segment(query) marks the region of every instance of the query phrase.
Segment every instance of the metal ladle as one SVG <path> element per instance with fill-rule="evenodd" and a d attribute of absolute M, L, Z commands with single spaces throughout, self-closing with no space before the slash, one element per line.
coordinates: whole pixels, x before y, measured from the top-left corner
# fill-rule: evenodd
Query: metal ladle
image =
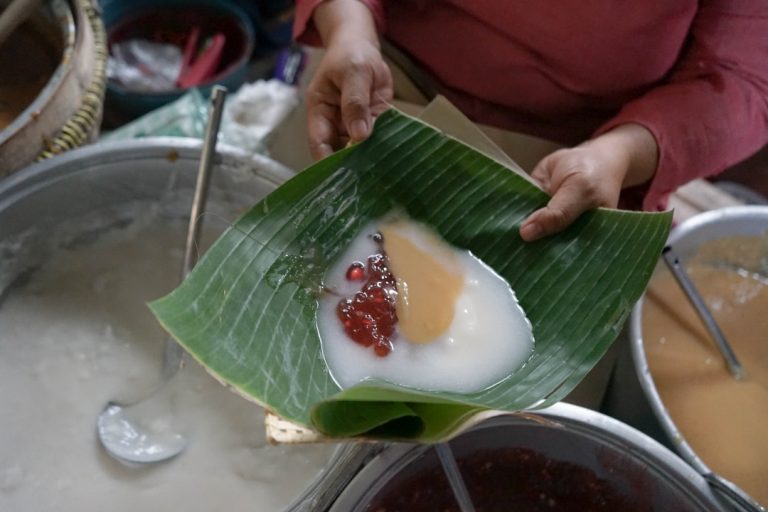
<path fill-rule="evenodd" d="M 435 448 L 442 467 L 461 512 L 475 512 L 475 508 L 459 468 L 452 450 L 448 443 L 437 443 Z"/>
<path fill-rule="evenodd" d="M 165 343 L 161 383 L 149 396 L 130 404 L 119 404 L 111 400 L 98 416 L 97 431 L 101 444 L 112 457 L 127 463 L 154 463 L 170 459 L 183 451 L 187 444 L 186 438 L 168 423 L 155 416 L 169 408 L 168 385 L 183 364 L 184 350 L 169 336 Z M 211 102 L 194 195 L 187 234 L 182 273 L 182 282 L 197 263 L 197 251 L 210 181 L 213 158 L 227 89 L 216 85 L 211 92 Z"/>
<path fill-rule="evenodd" d="M 739 380 L 744 378 L 745 374 L 743 367 L 737 358 L 733 349 L 726 339 L 706 304 L 682 265 L 678 257 L 670 246 L 666 246 L 662 252 L 662 258 L 681 287 L 689 301 L 694 308 L 715 341 L 732 375 Z"/>

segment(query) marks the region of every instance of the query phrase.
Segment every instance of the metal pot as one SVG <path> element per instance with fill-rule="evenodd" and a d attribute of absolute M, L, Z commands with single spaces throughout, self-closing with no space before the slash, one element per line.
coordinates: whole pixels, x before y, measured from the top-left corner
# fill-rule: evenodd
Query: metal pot
<path fill-rule="evenodd" d="M 673 453 L 649 437 L 614 419 L 594 411 L 564 403 L 534 413 L 542 418 L 538 421 L 518 415 L 501 415 L 486 421 L 450 442 L 460 464 L 466 464 L 469 457 L 477 453 L 496 454 L 509 450 L 519 450 L 529 455 L 568 466 L 558 480 L 560 486 L 567 486 L 572 474 L 579 471 L 575 466 L 591 470 L 597 479 L 607 482 L 643 510 L 699 510 L 714 511 L 727 510 L 710 488 L 704 478 Z M 439 470 L 439 463 L 431 447 L 422 445 L 394 445 L 378 455 L 358 473 L 331 508 L 330 512 L 353 512 L 367 510 L 376 502 L 400 492 L 416 479 Z M 534 492 L 534 499 L 550 499 L 543 490 Z M 496 503 L 492 510 L 504 510 L 510 503 Z M 581 509 L 576 502 L 568 502 L 569 510 Z M 554 465 L 546 465 L 549 475 L 554 474 Z M 479 491 L 468 483 L 470 493 Z M 424 492 L 434 492 L 434 486 L 430 486 Z M 465 465 L 464 478 L 471 470 Z M 487 462 L 492 464 L 494 455 Z"/>
<path fill-rule="evenodd" d="M 94 145 L 33 165 L 0 182 L 0 239 L 4 247 L 0 254 L 0 293 L 20 272 L 43 262 L 56 247 L 87 237 L 113 226 L 129 222 L 132 212 L 124 206 L 140 203 L 165 205 L 163 215 L 173 215 L 182 218 L 188 215 L 201 143 L 194 139 L 158 138 Z M 259 155 L 249 156 L 233 147 L 218 151 L 212 185 L 211 219 L 235 220 L 237 207 L 244 208 L 273 190 L 294 173 L 278 163 Z"/>
<path fill-rule="evenodd" d="M 158 209 L 158 219 L 184 219 L 189 213 L 201 148 L 199 140 L 174 138 L 153 138 L 88 146 L 29 167 L 0 182 L 0 300 L 16 283 L 21 284 L 27 274 L 49 259 L 57 248 L 87 242 L 108 230 L 132 222 L 138 207 Z M 282 165 L 260 155 L 249 155 L 237 148 L 220 147 L 215 158 L 206 223 L 224 228 L 255 201 L 265 196 L 294 174 Z M 368 454 L 368 449 L 358 445 L 340 445 L 324 470 L 314 482 L 307 482 L 307 488 L 287 510 L 322 510 L 347 481 L 349 469 L 356 470 Z"/>
<path fill-rule="evenodd" d="M 692 449 L 674 423 L 659 394 L 648 366 L 643 340 L 642 320 L 644 297 L 635 305 L 629 321 L 629 344 L 619 358 L 606 403 L 608 413 L 630 424 L 652 436 L 676 451 L 700 474 L 704 476 L 718 491 L 726 495 L 737 509 L 752 511 L 765 510 L 747 494 L 732 483 L 713 473 Z M 678 256 L 684 261 L 692 257 L 703 243 L 720 238 L 742 235 L 755 236 L 764 234 L 768 228 L 768 206 L 739 206 L 715 210 L 697 215 L 675 228 L 669 238 L 669 244 L 673 246 Z"/>
<path fill-rule="evenodd" d="M 88 142 L 97 134 L 101 118 L 105 81 L 106 51 L 104 29 L 96 9 L 90 0 L 49 0 L 32 16 L 31 23 L 56 31 L 61 53 L 55 57 L 59 62 L 43 89 L 31 103 L 6 127 L 0 131 L 0 179 L 37 159 L 50 157 Z"/>

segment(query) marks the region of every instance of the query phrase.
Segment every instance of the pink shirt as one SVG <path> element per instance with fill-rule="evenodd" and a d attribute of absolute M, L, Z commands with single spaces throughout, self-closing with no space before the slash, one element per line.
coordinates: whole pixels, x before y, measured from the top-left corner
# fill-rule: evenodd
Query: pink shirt
<path fill-rule="evenodd" d="M 434 78 L 440 91 L 475 121 L 546 138 L 571 146 L 625 122 L 640 123 L 654 134 L 660 150 L 659 166 L 651 185 L 644 189 L 643 209 L 665 209 L 668 194 L 693 178 L 713 175 L 746 158 L 768 141 L 768 0 L 502 0 L 361 0 L 371 9 L 381 34 L 408 54 Z M 299 40 L 313 45 L 320 42 L 311 20 L 312 11 L 322 0 L 297 0 L 294 34 Z"/>

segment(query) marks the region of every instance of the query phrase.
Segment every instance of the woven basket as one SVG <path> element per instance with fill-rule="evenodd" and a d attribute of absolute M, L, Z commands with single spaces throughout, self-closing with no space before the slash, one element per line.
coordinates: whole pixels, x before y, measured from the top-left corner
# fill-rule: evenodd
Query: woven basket
<path fill-rule="evenodd" d="M 74 7 L 82 11 L 93 33 L 94 46 L 93 51 L 94 66 L 91 80 L 83 94 L 80 106 L 74 114 L 68 119 L 51 140 L 45 142 L 46 148 L 36 157 L 37 162 L 83 145 L 97 137 L 102 115 L 106 81 L 106 70 L 108 51 L 106 32 L 97 5 L 88 0 L 77 0 Z"/>

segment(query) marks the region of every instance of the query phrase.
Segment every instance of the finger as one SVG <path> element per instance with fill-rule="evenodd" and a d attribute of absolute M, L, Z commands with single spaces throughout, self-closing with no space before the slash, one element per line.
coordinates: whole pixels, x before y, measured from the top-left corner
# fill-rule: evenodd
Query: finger
<path fill-rule="evenodd" d="M 334 118 L 337 117 L 338 108 L 324 103 L 319 103 L 309 107 L 307 122 L 309 146 L 312 157 L 316 159 L 321 159 L 326 157 L 332 153 L 336 147 L 339 137 Z"/>
<path fill-rule="evenodd" d="M 369 69 L 362 66 L 347 74 L 342 84 L 341 105 L 341 111 L 342 121 L 349 136 L 355 141 L 363 140 L 369 135 L 371 122 L 370 107 L 370 101 L 373 78 Z"/>
<path fill-rule="evenodd" d="M 576 180 L 564 182 L 562 186 L 558 189 L 545 207 L 538 210 L 529 216 L 522 224 L 520 230 L 520 235 L 526 242 L 534 241 L 563 230 L 571 224 L 584 212 L 597 206 L 589 198 L 585 197 L 583 189 Z"/>

